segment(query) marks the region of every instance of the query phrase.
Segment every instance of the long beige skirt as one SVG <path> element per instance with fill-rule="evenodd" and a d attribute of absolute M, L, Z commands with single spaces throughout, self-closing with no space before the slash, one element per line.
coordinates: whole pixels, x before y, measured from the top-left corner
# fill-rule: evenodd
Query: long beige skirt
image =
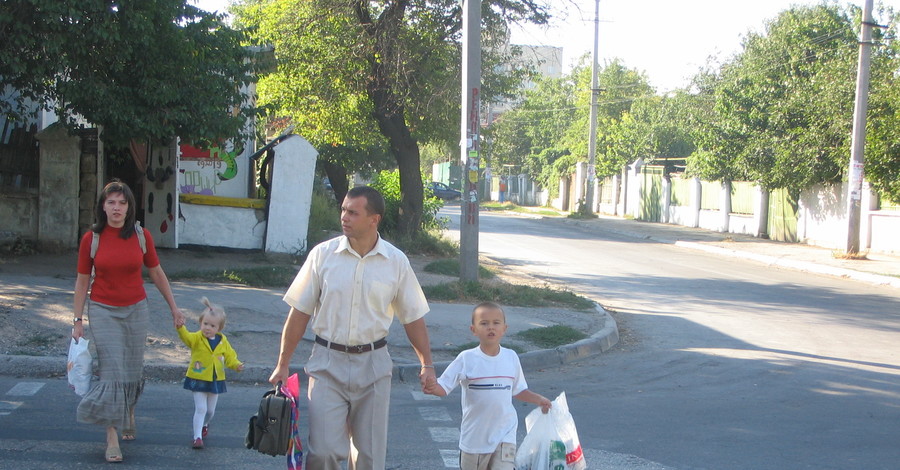
<path fill-rule="evenodd" d="M 130 415 L 142 392 L 144 384 L 143 373 L 144 348 L 146 343 L 149 322 L 148 303 L 145 299 L 136 304 L 123 307 L 114 307 L 90 301 L 88 305 L 88 321 L 98 359 L 99 381 L 93 383 L 91 388 L 78 405 L 76 417 L 79 422 L 126 428 L 130 427 Z"/>

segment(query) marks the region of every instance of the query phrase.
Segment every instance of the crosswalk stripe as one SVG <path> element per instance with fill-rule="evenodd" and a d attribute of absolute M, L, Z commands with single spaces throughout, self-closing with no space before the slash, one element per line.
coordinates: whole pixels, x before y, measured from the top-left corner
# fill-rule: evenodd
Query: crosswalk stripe
<path fill-rule="evenodd" d="M 444 407 L 419 407 L 418 409 L 421 416 L 423 420 L 428 421 L 453 421 L 450 415 Z"/>
<path fill-rule="evenodd" d="M 458 442 L 460 436 L 459 429 L 454 427 L 428 427 L 429 431 L 433 441 L 437 442 L 450 443 Z"/>
<path fill-rule="evenodd" d="M 427 394 L 417 390 L 412 390 L 411 393 L 414 399 L 418 401 L 427 400 L 440 400 L 441 398 L 433 395 Z"/>
<path fill-rule="evenodd" d="M 440 449 L 439 451 L 445 467 L 448 468 L 459 468 L 459 450 L 451 449 L 453 450 L 444 449 Z"/>
<path fill-rule="evenodd" d="M 32 396 L 36 394 L 44 385 L 44 383 L 38 382 L 19 382 L 5 394 L 7 395 L 18 396 Z"/>

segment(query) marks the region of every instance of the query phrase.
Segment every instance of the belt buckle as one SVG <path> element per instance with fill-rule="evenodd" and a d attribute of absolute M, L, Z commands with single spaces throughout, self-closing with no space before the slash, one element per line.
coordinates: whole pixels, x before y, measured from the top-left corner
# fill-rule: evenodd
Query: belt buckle
<path fill-rule="evenodd" d="M 349 348 L 354 349 L 357 354 L 365 352 L 365 347 L 368 345 L 355 345 L 357 346 L 352 346 Z"/>

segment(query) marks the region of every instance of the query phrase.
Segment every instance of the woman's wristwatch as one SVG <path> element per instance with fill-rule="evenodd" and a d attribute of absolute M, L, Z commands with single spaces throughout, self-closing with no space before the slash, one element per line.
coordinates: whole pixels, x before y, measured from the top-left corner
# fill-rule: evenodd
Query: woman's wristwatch
<path fill-rule="evenodd" d="M 83 320 L 83 318 L 81 317 L 74 317 L 73 322 L 74 323 L 82 322 Z"/>

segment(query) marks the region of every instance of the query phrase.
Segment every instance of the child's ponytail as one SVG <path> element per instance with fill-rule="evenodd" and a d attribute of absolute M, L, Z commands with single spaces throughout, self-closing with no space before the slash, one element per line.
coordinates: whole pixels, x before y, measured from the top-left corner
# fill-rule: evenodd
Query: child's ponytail
<path fill-rule="evenodd" d="M 219 305 L 211 303 L 205 295 L 201 299 L 201 303 L 206 307 L 200 317 L 200 321 L 202 322 L 205 316 L 208 315 L 220 319 L 220 331 L 224 329 L 225 324 L 226 320 L 226 315 L 224 309 Z"/>

